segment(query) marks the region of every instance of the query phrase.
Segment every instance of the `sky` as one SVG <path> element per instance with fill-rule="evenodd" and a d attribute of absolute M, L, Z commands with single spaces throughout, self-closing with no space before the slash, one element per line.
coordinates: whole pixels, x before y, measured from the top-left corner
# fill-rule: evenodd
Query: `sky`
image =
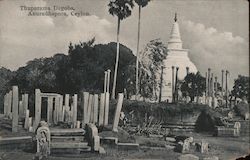
<path fill-rule="evenodd" d="M 249 5 L 247 0 L 151 0 L 150 4 L 142 9 L 140 51 L 151 40 L 160 38 L 165 45 L 169 38 L 175 12 L 177 12 L 179 25 L 184 48 L 189 50 L 189 56 L 203 76 L 209 66 L 220 81 L 221 69 L 229 70 L 231 85 L 238 74 L 249 75 Z M 77 43 L 80 41 L 85 41 L 95 37 L 97 43 L 108 43 L 116 40 L 117 18 L 109 14 L 107 5 L 110 0 L 8 0 L 0 0 L 0 67 L 4 67 L 15 70 L 24 65 L 29 61 L 35 58 L 46 57 L 50 57 L 57 53 L 63 53 L 67 54 L 69 42 Z M 121 22 L 120 39 L 121 43 L 132 49 L 135 53 L 136 49 L 137 37 L 138 8 L 135 4 L 131 16 Z M 22 11 L 20 6 L 35 7 L 51 7 L 55 6 L 62 7 L 73 7 L 75 12 L 89 13 L 91 15 L 78 17 L 70 15 L 70 11 L 66 11 L 70 16 L 62 16 L 58 17 L 48 16 L 27 16 L 28 11 Z"/>

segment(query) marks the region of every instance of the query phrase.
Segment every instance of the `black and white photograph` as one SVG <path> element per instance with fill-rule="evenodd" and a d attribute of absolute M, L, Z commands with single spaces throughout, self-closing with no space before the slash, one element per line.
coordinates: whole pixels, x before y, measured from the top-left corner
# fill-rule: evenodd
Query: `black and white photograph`
<path fill-rule="evenodd" d="M 250 108 L 249 43 L 249 0 L 243 0 L 0 0 L 0 160 L 188 160 L 250 160 L 250 126 L 249 113 Z"/>

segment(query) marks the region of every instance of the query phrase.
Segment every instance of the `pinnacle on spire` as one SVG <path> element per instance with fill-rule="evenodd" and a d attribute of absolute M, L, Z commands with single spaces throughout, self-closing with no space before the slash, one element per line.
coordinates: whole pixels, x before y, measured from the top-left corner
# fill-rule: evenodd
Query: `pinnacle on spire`
<path fill-rule="evenodd" d="M 175 11 L 175 16 L 174 21 L 177 22 L 177 13 Z"/>

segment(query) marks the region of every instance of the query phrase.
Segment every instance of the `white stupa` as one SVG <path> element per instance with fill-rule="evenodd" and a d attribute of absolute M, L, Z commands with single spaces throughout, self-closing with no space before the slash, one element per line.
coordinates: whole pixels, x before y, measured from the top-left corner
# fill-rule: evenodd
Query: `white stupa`
<path fill-rule="evenodd" d="M 178 66 L 178 78 L 179 80 L 183 80 L 187 74 L 187 72 L 191 72 L 195 73 L 197 72 L 197 68 L 196 67 L 191 61 L 188 56 L 188 50 L 182 48 L 182 42 L 180 34 L 179 27 L 177 20 L 177 16 L 175 13 L 175 17 L 173 25 L 170 36 L 170 40 L 168 41 L 167 48 L 167 56 L 163 63 L 164 63 L 164 67 L 162 80 L 161 101 L 165 101 L 172 102 L 172 97 L 173 93 L 172 91 L 173 85 L 171 84 L 175 84 L 176 69 Z"/>

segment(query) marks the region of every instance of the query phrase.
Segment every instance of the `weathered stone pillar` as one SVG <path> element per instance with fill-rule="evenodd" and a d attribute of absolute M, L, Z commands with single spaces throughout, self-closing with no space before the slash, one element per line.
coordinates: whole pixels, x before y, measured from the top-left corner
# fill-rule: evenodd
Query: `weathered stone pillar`
<path fill-rule="evenodd" d="M 221 73 L 222 73 L 221 82 L 221 94 L 223 98 L 224 83 L 224 70 L 222 70 Z"/>
<path fill-rule="evenodd" d="M 120 117 L 120 114 L 123 102 L 123 97 L 124 97 L 123 93 L 119 93 L 118 96 L 118 100 L 115 113 L 114 117 L 113 126 L 112 130 L 115 132 L 118 132 L 118 125 Z"/>
<path fill-rule="evenodd" d="M 105 93 L 101 93 L 100 102 L 99 118 L 99 124 L 98 122 L 99 126 L 105 125 L 104 124 L 104 116 L 105 102 Z"/>
<path fill-rule="evenodd" d="M 76 125 L 77 121 L 77 94 L 74 94 L 73 101 L 73 111 L 72 109 L 73 113 L 73 123 L 75 129 L 76 127 L 77 123 Z"/>
<path fill-rule="evenodd" d="M 176 94 L 175 98 L 178 103 L 178 73 L 179 67 L 176 67 L 176 73 L 175 86 L 175 96 Z"/>
<path fill-rule="evenodd" d="M 69 108 L 69 94 L 66 94 L 65 97 L 65 106 L 68 106 Z"/>
<path fill-rule="evenodd" d="M 7 116 L 8 104 L 8 93 L 4 95 L 4 116 Z"/>
<path fill-rule="evenodd" d="M 7 112 L 7 116 L 10 116 L 12 113 L 12 100 L 13 92 L 11 91 L 9 92 L 8 101 L 8 105 Z"/>
<path fill-rule="evenodd" d="M 161 102 L 162 94 L 162 90 L 163 78 L 163 74 L 164 66 L 161 66 L 161 70 L 160 83 L 159 97 L 159 102 Z M 125 95 L 126 95 L 126 94 L 125 93 Z"/>
<path fill-rule="evenodd" d="M 104 117 L 104 125 L 108 125 L 108 121 L 109 109 L 109 102 L 110 94 L 106 92 L 105 95 L 105 108 L 104 112 L 105 110 Z"/>
<path fill-rule="evenodd" d="M 105 71 L 104 74 L 104 93 L 107 92 L 107 71 Z"/>
<path fill-rule="evenodd" d="M 211 88 L 210 83 L 210 74 L 211 70 L 212 69 L 208 68 L 208 96 L 211 96 L 210 86 Z"/>
<path fill-rule="evenodd" d="M 214 81 L 213 72 L 211 75 L 211 85 L 210 83 L 211 87 L 211 96 L 214 97 Z"/>
<path fill-rule="evenodd" d="M 174 68 L 176 67 L 172 66 L 172 102 L 174 102 L 174 100 L 175 94 L 174 96 L 175 90 L 175 86 L 174 83 L 175 85 L 174 80 Z"/>
<path fill-rule="evenodd" d="M 28 94 L 24 94 L 23 101 L 22 99 L 23 103 L 24 111 L 24 116 L 26 116 L 26 112 L 28 109 Z"/>
<path fill-rule="evenodd" d="M 229 72 L 230 71 L 226 70 L 226 84 L 225 89 L 226 103 L 226 107 L 228 107 L 228 78 Z"/>
<path fill-rule="evenodd" d="M 26 116 L 25 114 L 25 119 L 24 128 L 27 129 L 28 129 L 29 125 L 29 110 L 28 110 L 25 112 Z"/>
<path fill-rule="evenodd" d="M 55 112 L 54 110 L 55 114 L 54 119 L 55 124 L 57 124 L 59 119 L 59 115 L 60 101 L 60 96 L 56 96 L 55 99 Z"/>
<path fill-rule="evenodd" d="M 53 97 L 48 97 L 47 104 L 47 122 L 50 126 L 53 122 L 53 118 L 52 120 L 53 114 Z"/>
<path fill-rule="evenodd" d="M 63 97 L 64 96 L 60 95 L 59 100 L 59 115 L 58 120 L 61 122 L 63 122 L 63 115 L 62 117 L 63 109 Z"/>
<path fill-rule="evenodd" d="M 98 100 L 98 94 L 95 94 L 94 96 L 94 100 L 93 113 L 93 122 L 94 124 L 98 122 L 98 103 L 99 105 Z"/>
<path fill-rule="evenodd" d="M 23 103 L 22 101 L 21 101 L 19 101 L 18 113 L 19 117 L 24 117 L 23 112 L 24 114 Z"/>
<path fill-rule="evenodd" d="M 32 124 L 32 117 L 29 117 L 28 128 L 29 132 L 33 132 L 33 127 L 31 126 L 35 124 Z"/>
<path fill-rule="evenodd" d="M 110 76 L 111 70 L 109 68 L 107 71 L 107 92 L 110 93 Z"/>
<path fill-rule="evenodd" d="M 189 67 L 186 67 L 186 75 L 190 74 L 189 73 Z"/>
<path fill-rule="evenodd" d="M 82 114 L 83 116 L 82 120 L 83 120 L 82 124 L 84 124 L 82 126 L 84 127 L 87 122 L 88 124 L 88 107 L 89 93 L 87 92 L 83 92 L 82 97 L 83 95 L 82 100 L 83 114 Z"/>
<path fill-rule="evenodd" d="M 90 123 L 91 113 L 92 108 L 93 96 L 92 94 L 89 95 L 88 106 L 87 118 L 87 122 L 85 123 Z"/>
<path fill-rule="evenodd" d="M 12 103 L 13 101 L 12 106 L 12 132 L 17 132 L 18 130 L 18 117 L 19 119 L 18 112 L 18 102 L 19 104 L 18 95 L 18 86 L 13 86 L 12 89 L 13 92 Z"/>
<path fill-rule="evenodd" d="M 33 125 L 33 130 L 34 132 L 37 128 L 40 122 L 41 118 L 41 95 L 40 97 L 41 92 L 40 89 L 35 89 L 35 121 Z"/>
<path fill-rule="evenodd" d="M 218 87 L 217 76 L 213 77 L 215 78 L 215 87 L 214 85 L 215 89 L 215 94 L 217 94 Z"/>

